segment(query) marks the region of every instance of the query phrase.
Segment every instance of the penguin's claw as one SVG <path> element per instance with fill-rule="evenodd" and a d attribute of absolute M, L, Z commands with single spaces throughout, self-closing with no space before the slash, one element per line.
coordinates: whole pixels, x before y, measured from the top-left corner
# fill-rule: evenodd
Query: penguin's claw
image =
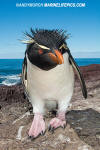
<path fill-rule="evenodd" d="M 43 136 L 45 133 L 45 131 L 43 131 L 39 134 Z"/>
<path fill-rule="evenodd" d="M 65 128 L 66 126 L 66 121 L 64 120 L 62 121 L 61 119 L 57 118 L 53 118 L 50 122 L 50 124 L 48 130 L 49 131 L 54 132 L 55 129 L 59 127 Z"/>
<path fill-rule="evenodd" d="M 64 129 L 65 129 L 67 124 L 65 124 L 61 127 Z"/>
<path fill-rule="evenodd" d="M 49 131 L 53 133 L 54 133 L 54 127 L 51 127 L 51 125 L 49 125 L 48 130 Z"/>
<path fill-rule="evenodd" d="M 45 132 L 43 131 L 39 134 L 37 134 L 39 135 L 35 137 L 33 136 L 32 136 L 27 137 L 31 140 L 33 140 L 37 138 L 41 135 L 42 136 L 44 136 Z"/>
<path fill-rule="evenodd" d="M 29 139 L 33 140 L 34 138 L 34 136 L 29 136 Z"/>
<path fill-rule="evenodd" d="M 49 132 L 51 129 L 51 125 L 49 125 L 48 130 Z"/>

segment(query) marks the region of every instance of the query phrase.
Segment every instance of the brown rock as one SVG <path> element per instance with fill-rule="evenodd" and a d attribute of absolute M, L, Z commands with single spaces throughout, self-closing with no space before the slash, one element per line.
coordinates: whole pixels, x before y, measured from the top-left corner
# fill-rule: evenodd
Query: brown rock
<path fill-rule="evenodd" d="M 85 79 L 88 92 L 88 96 L 87 101 L 83 98 L 79 82 L 77 78 L 76 76 L 76 78 L 74 94 L 66 115 L 67 123 L 68 123 L 66 129 L 58 128 L 53 134 L 47 131 L 46 132 L 44 136 L 40 136 L 40 137 L 32 141 L 28 138 L 27 132 L 30 127 L 33 117 L 32 113 L 31 115 L 29 111 L 30 109 L 31 111 L 31 105 L 25 97 L 22 85 L 10 86 L 11 87 L 4 86 L 0 86 L 0 150 L 100 150 L 100 65 L 92 65 L 88 66 L 80 67 L 81 70 Z M 46 119 L 46 125 L 48 128 L 48 124 L 51 118 L 47 116 Z"/>

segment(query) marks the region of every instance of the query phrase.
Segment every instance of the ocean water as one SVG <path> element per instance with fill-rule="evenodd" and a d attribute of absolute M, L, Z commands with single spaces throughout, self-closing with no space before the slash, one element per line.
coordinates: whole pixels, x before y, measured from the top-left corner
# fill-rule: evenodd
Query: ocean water
<path fill-rule="evenodd" d="M 0 85 L 8 85 L 8 86 L 17 84 L 21 82 L 20 73 L 21 75 L 22 67 L 23 59 L 0 59 Z"/>
<path fill-rule="evenodd" d="M 20 73 L 21 75 L 22 67 L 23 59 L 0 59 L 0 85 L 6 85 L 8 86 L 17 84 L 21 82 Z M 78 65 L 80 66 L 84 66 L 92 64 L 100 64 L 100 58 L 79 58 L 75 59 Z"/>

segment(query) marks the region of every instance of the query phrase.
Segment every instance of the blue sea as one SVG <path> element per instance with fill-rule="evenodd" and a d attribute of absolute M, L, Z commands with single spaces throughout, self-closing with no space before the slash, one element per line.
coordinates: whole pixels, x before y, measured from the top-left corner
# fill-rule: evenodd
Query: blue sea
<path fill-rule="evenodd" d="M 17 84 L 21 82 L 21 78 L 20 77 L 22 69 L 22 67 L 23 59 L 0 59 L 0 85 L 5 85 L 9 86 Z M 81 66 L 85 66 L 93 64 L 100 64 L 100 58 L 77 58 L 75 59 L 78 65 Z"/>

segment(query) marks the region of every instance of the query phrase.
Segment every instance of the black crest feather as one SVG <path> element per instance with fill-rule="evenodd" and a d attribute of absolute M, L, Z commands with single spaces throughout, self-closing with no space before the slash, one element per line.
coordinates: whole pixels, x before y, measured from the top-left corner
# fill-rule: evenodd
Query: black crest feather
<path fill-rule="evenodd" d="M 69 37 L 69 34 L 66 35 L 65 33 L 66 33 L 65 31 L 56 29 L 57 30 L 52 30 L 38 29 L 33 30 L 31 27 L 30 32 L 31 30 L 30 34 L 26 32 L 26 35 L 35 40 L 38 44 L 46 46 L 50 48 L 55 47 L 55 48 L 59 48 L 63 43 L 66 43 L 66 39 L 70 38 Z"/>

